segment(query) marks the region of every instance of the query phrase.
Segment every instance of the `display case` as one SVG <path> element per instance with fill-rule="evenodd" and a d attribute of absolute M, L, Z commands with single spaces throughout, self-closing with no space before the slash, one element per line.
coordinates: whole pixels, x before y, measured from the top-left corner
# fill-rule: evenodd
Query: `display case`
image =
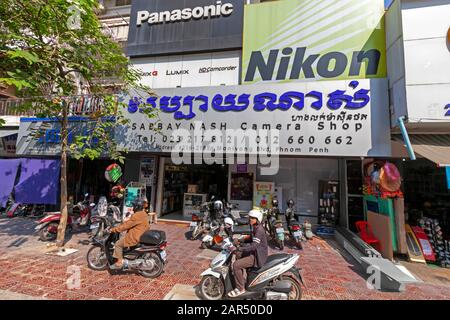
<path fill-rule="evenodd" d="M 183 216 L 187 217 L 191 217 L 193 213 L 194 214 L 199 214 L 201 209 L 201 205 L 205 202 L 207 198 L 207 194 L 187 193 L 185 193 L 183 199 Z"/>
<path fill-rule="evenodd" d="M 319 224 L 326 226 L 335 226 L 339 216 L 339 181 L 319 181 Z"/>

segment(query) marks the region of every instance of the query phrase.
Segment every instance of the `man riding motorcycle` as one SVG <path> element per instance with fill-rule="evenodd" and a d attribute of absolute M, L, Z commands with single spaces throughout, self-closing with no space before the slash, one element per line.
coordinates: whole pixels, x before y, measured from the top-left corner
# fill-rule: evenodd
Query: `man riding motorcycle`
<path fill-rule="evenodd" d="M 266 262 L 268 255 L 268 247 L 266 235 L 264 228 L 262 224 L 263 216 L 262 212 L 258 210 L 251 210 L 248 215 L 250 219 L 250 223 L 252 227 L 251 243 L 247 244 L 244 244 L 237 249 L 238 253 L 242 253 L 242 257 L 235 261 L 232 268 L 236 282 L 236 288 L 229 293 L 228 296 L 233 298 L 241 295 L 245 293 L 245 289 L 246 277 L 244 277 L 245 269 L 252 267 L 261 268 Z"/>
<path fill-rule="evenodd" d="M 121 269 L 127 266 L 127 261 L 123 259 L 123 249 L 126 247 L 132 247 L 139 244 L 142 234 L 150 229 L 149 221 L 148 216 L 144 209 L 144 202 L 138 199 L 133 205 L 133 213 L 129 219 L 125 222 L 116 227 L 110 229 L 110 232 L 115 232 L 119 233 L 127 231 L 126 235 L 118 240 L 115 244 L 114 253 L 113 255 L 117 260 L 115 264 L 111 266 L 111 269 Z"/>

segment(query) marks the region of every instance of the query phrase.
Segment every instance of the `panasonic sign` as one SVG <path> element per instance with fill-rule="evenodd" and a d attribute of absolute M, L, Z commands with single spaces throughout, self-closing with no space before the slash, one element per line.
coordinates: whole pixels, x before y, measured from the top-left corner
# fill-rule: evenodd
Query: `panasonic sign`
<path fill-rule="evenodd" d="M 146 22 L 150 25 L 163 23 L 168 22 L 173 22 L 188 21 L 192 19 L 203 19 L 224 16 L 230 16 L 232 13 L 234 8 L 232 3 L 224 3 L 223 5 L 221 1 L 217 1 L 215 5 L 200 6 L 192 8 L 177 9 L 170 11 L 153 12 L 151 13 L 146 10 L 142 10 L 137 12 L 137 20 L 136 25 L 139 26 Z"/>

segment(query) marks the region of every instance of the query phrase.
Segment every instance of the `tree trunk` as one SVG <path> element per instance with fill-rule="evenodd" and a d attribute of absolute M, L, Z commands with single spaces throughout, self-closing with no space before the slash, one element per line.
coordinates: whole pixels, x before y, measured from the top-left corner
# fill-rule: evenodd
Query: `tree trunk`
<path fill-rule="evenodd" d="M 68 128 L 68 116 L 67 105 L 65 101 L 62 102 L 63 105 L 61 133 L 61 169 L 60 186 L 61 190 L 60 199 L 61 205 L 60 209 L 61 213 L 61 219 L 58 227 L 57 240 L 57 246 L 60 247 L 64 246 L 66 226 L 67 226 L 68 213 L 67 200 L 67 162 Z"/>

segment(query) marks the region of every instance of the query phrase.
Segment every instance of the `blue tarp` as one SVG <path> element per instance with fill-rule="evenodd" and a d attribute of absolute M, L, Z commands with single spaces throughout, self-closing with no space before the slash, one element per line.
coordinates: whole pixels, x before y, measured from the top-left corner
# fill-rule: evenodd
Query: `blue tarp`
<path fill-rule="evenodd" d="M 8 199 L 13 189 L 17 173 L 18 167 L 22 159 L 0 159 L 0 207 L 5 207 Z"/>
<path fill-rule="evenodd" d="M 60 160 L 40 159 L 21 159 L 21 166 L 20 179 L 15 188 L 15 200 L 20 203 L 29 204 L 57 204 L 57 200 L 60 172 Z"/>

